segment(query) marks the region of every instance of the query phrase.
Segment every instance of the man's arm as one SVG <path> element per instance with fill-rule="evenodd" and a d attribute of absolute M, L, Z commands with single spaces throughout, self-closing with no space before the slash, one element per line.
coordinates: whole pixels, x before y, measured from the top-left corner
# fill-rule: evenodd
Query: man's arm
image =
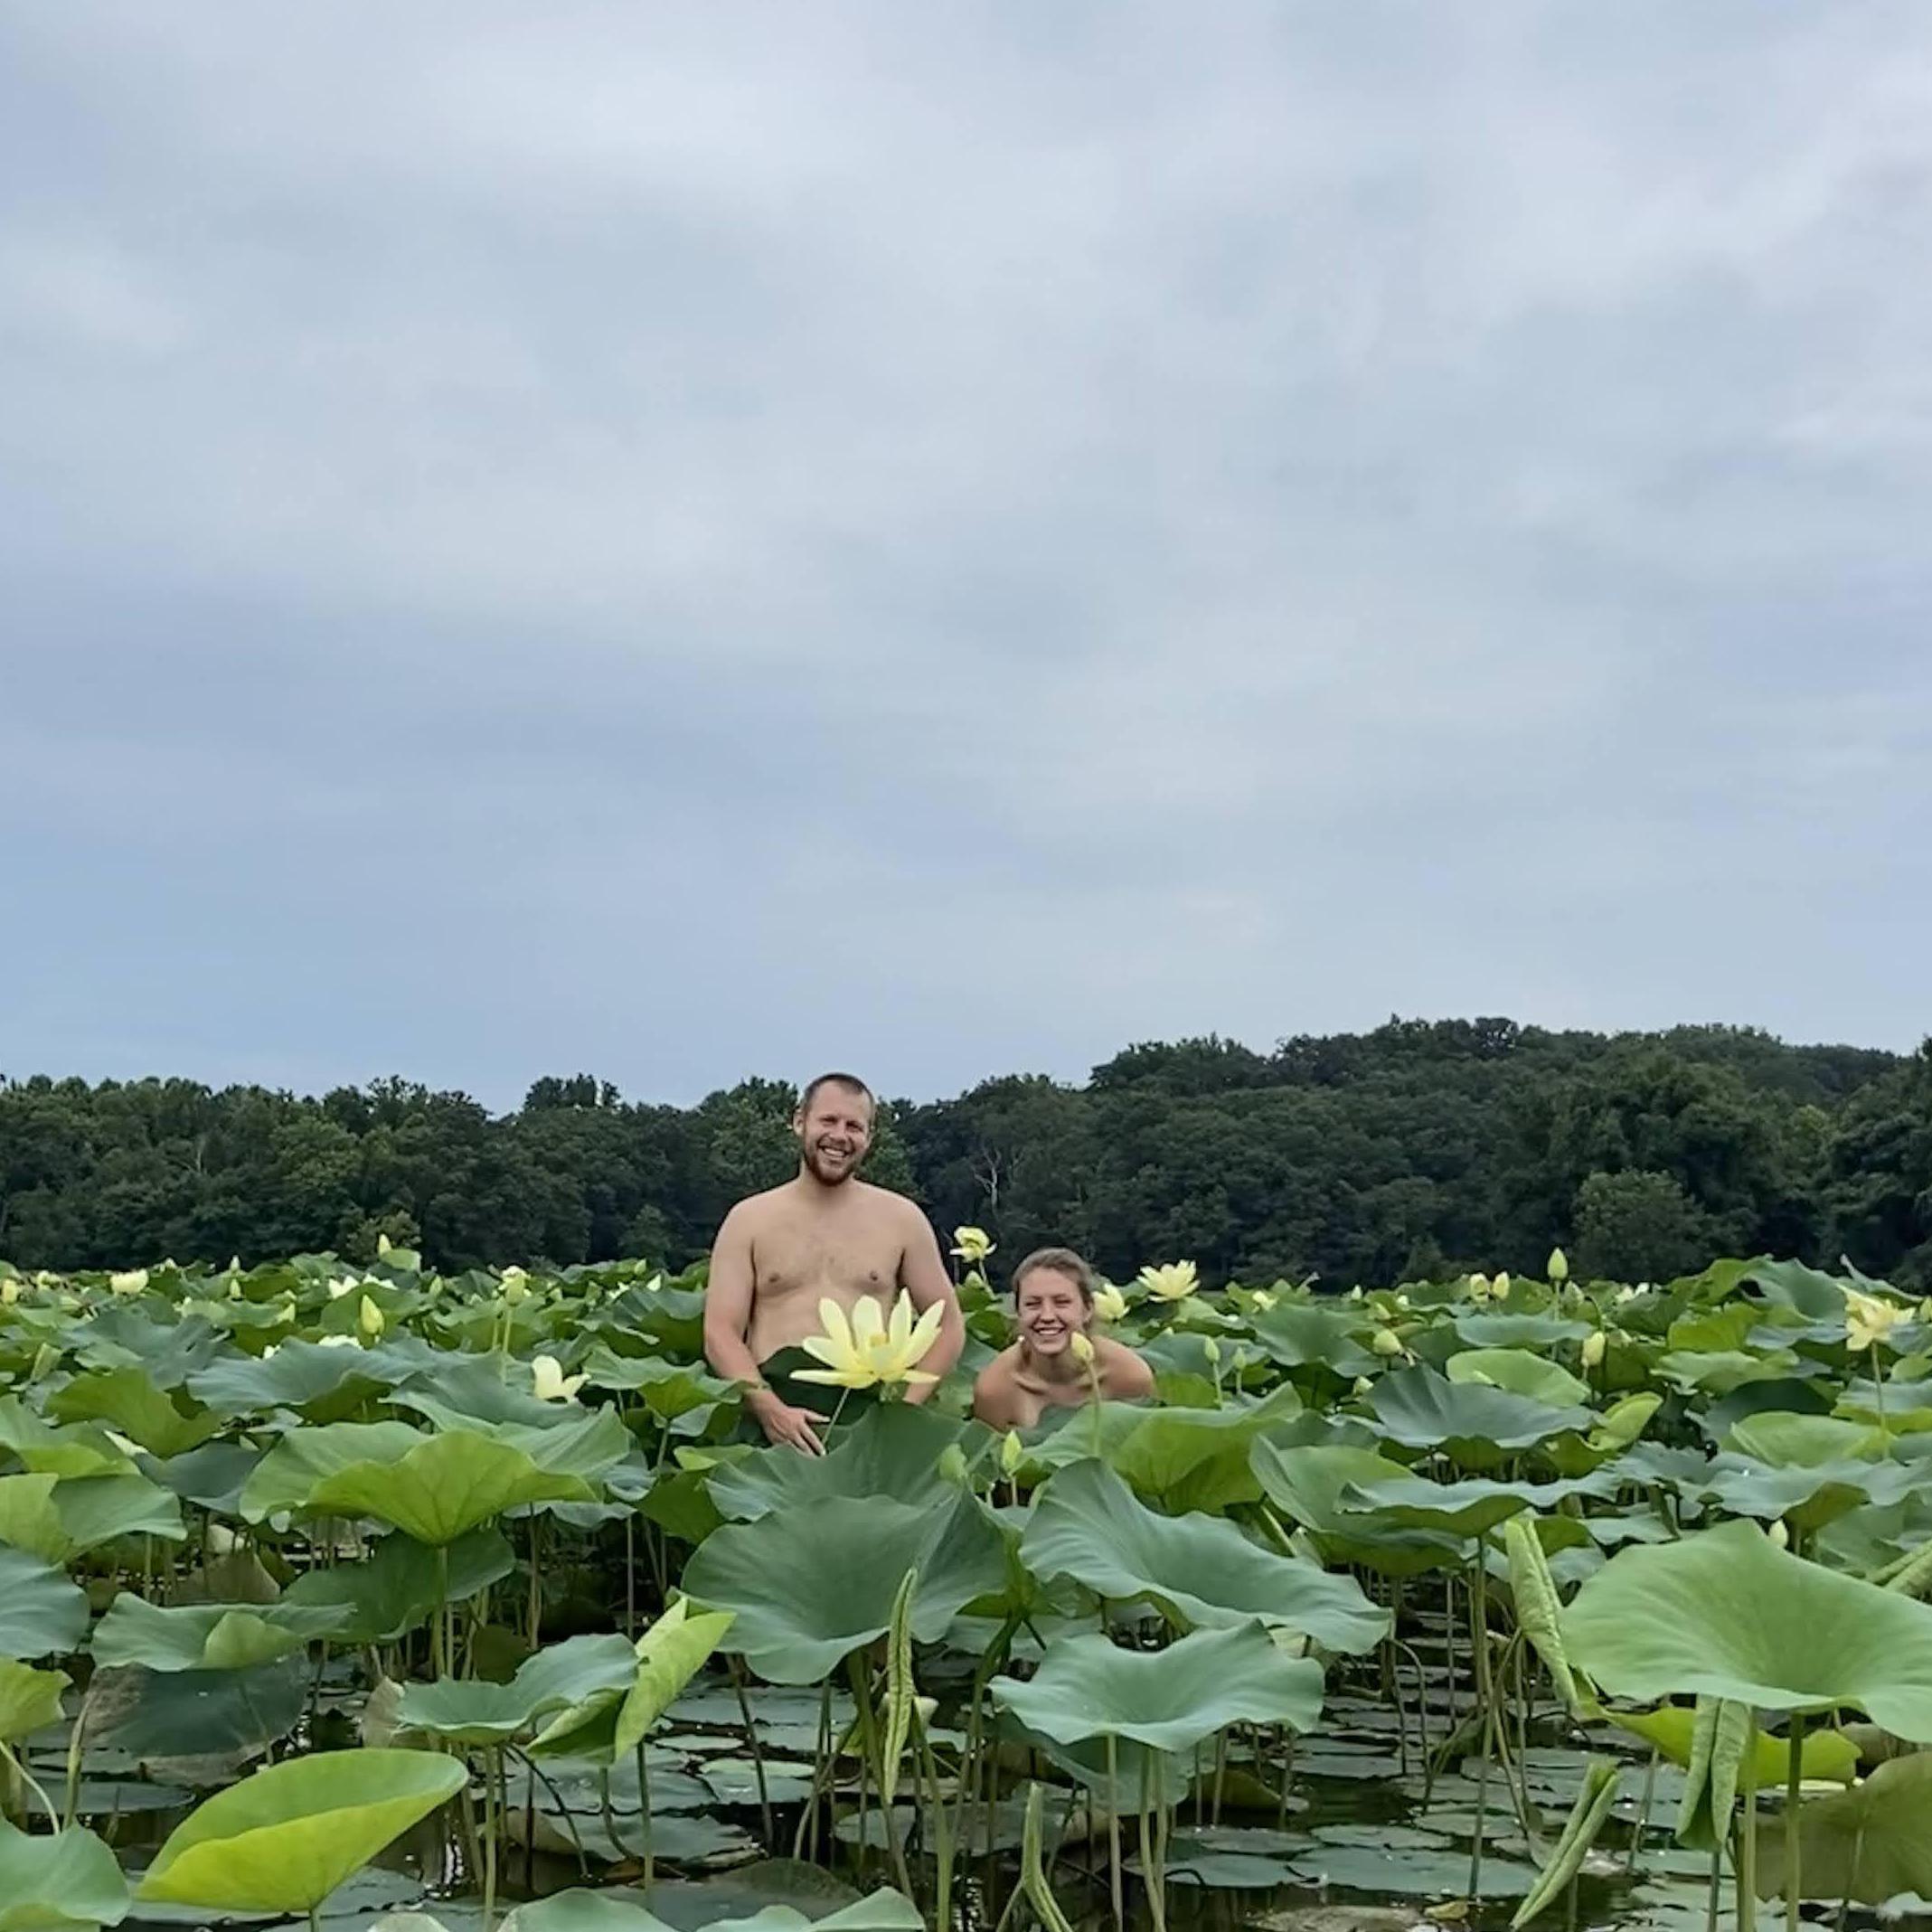
<path fill-rule="evenodd" d="M 704 1304 L 703 1344 L 705 1356 L 716 1375 L 745 1386 L 744 1407 L 760 1424 L 770 1442 L 786 1444 L 810 1455 L 825 1453 L 812 1424 L 825 1419 L 815 1412 L 787 1404 L 765 1383 L 748 1341 L 755 1286 L 751 1225 L 745 1203 L 740 1203 L 727 1215 L 712 1249 Z"/>
<path fill-rule="evenodd" d="M 918 1367 L 941 1379 L 958 1362 L 966 1335 L 955 1289 L 940 1255 L 937 1237 L 922 1211 L 909 1202 L 905 1203 L 908 1230 L 902 1252 L 900 1283 L 921 1315 L 937 1303 L 944 1308 L 938 1337 Z M 908 1383 L 905 1399 L 916 1402 L 925 1400 L 938 1383 Z"/>

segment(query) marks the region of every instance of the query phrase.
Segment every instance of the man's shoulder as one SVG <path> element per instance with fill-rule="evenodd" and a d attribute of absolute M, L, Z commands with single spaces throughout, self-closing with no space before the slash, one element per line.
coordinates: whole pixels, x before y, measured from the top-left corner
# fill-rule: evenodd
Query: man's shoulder
<path fill-rule="evenodd" d="M 770 1220 L 783 1211 L 786 1200 L 793 1192 L 793 1183 L 787 1182 L 741 1198 L 728 1211 L 725 1222 L 749 1228 Z"/>

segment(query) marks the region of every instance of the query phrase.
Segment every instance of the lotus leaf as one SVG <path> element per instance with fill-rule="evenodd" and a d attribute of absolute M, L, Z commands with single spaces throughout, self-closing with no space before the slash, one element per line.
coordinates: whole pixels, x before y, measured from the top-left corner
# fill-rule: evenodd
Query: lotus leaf
<path fill-rule="evenodd" d="M 1468 1467 L 1494 1467 L 1510 1451 L 1531 1447 L 1565 1431 L 1585 1431 L 1594 1419 L 1588 1409 L 1554 1407 L 1479 1382 L 1455 1383 L 1428 1369 L 1419 1367 L 1395 1371 L 1374 1385 L 1368 1403 L 1384 1437 L 1405 1447 L 1438 1451 Z"/>
<path fill-rule="evenodd" d="M 150 1534 L 178 1541 L 185 1537 L 177 1498 L 137 1474 L 62 1480 L 49 1474 L 0 1476 L 0 1542 L 27 1550 L 55 1564 L 62 1564 L 122 1535 Z"/>
<path fill-rule="evenodd" d="M 1100 1634 L 1077 1636 L 1053 1646 L 1032 1679 L 994 1678 L 988 1687 L 994 1699 L 1030 1729 L 1065 1745 L 1108 1736 L 1163 1752 L 1186 1752 L 1232 1723 L 1285 1724 L 1298 1731 L 1310 1729 L 1319 1714 L 1323 1692 L 1322 1669 L 1313 1659 L 1289 1656 L 1253 1621 L 1190 1634 L 1161 1651 L 1128 1651 Z"/>
<path fill-rule="evenodd" d="M 146 1366 L 130 1366 L 76 1376 L 49 1400 L 49 1412 L 60 1420 L 107 1422 L 159 1458 L 171 1458 L 194 1448 L 221 1428 L 221 1418 L 190 1403 L 184 1406 L 158 1387 Z"/>
<path fill-rule="evenodd" d="M 137 1667 L 97 1673 L 90 1694 L 97 1708 L 88 1733 L 94 1741 L 123 1749 L 138 1758 L 253 1751 L 289 1732 L 300 1720 L 308 1685 L 308 1672 L 304 1660 L 292 1657 L 251 1669 L 156 1673 Z"/>
<path fill-rule="evenodd" d="M 515 1564 L 513 1550 L 499 1531 L 485 1528 L 469 1531 L 445 1547 L 446 1558 L 439 1567 L 438 1552 L 399 1531 L 378 1540 L 370 1557 L 362 1562 L 310 1569 L 294 1580 L 283 1599 L 287 1606 L 340 1607 L 347 1619 L 335 1635 L 348 1644 L 390 1643 L 423 1625 L 441 1602 L 461 1603 L 509 1574 Z"/>
<path fill-rule="evenodd" d="M 1581 1342 L 1593 1331 L 1589 1324 L 1578 1319 L 1539 1314 L 1502 1311 L 1488 1313 L 1457 1315 L 1452 1322 L 1455 1332 L 1468 1347 L 1479 1349 L 1531 1349 L 1549 1348 L 1566 1342 Z"/>
<path fill-rule="evenodd" d="M 730 1646 L 767 1680 L 784 1684 L 815 1683 L 851 1651 L 885 1634 L 899 1586 L 908 1569 L 917 1569 L 920 1579 L 909 1621 L 919 1642 L 936 1641 L 967 1602 L 1000 1591 L 1006 1582 L 1006 1544 L 976 1499 L 962 1493 L 945 1512 L 896 1502 L 837 1497 L 716 1530 L 692 1556 L 683 1585 L 693 1603 L 736 1612 Z"/>
<path fill-rule="evenodd" d="M 712 1470 L 708 1480 L 712 1496 L 724 1518 L 749 1522 L 778 1510 L 806 1505 L 833 1497 L 885 1497 L 929 1508 L 949 1500 L 954 1489 L 938 1472 L 939 1458 L 964 1433 L 963 1426 L 919 1404 L 877 1403 L 841 1433 L 824 1456 L 801 1456 L 789 1448 L 771 1447 Z"/>
<path fill-rule="evenodd" d="M 1274 1360 L 1288 1369 L 1318 1364 L 1349 1379 L 1372 1372 L 1380 1365 L 1359 1337 L 1365 1325 L 1359 1315 L 1310 1303 L 1279 1303 L 1270 1309 L 1257 1311 L 1249 1320 L 1253 1334 Z"/>
<path fill-rule="evenodd" d="M 1463 1552 L 1458 1538 L 1435 1533 L 1400 1533 L 1378 1529 L 1369 1518 L 1344 1515 L 1338 1499 L 1350 1484 L 1409 1476 L 1409 1469 L 1371 1449 L 1343 1445 L 1283 1447 L 1271 1438 L 1258 1438 L 1251 1448 L 1251 1464 L 1270 1501 L 1313 1536 L 1321 1554 L 1330 1562 L 1357 1562 L 1388 1575 L 1407 1575 L 1460 1563 Z"/>
<path fill-rule="evenodd" d="M 327 1424 L 395 1385 L 381 1372 L 383 1365 L 369 1350 L 325 1347 L 297 1337 L 280 1343 L 272 1357 L 236 1355 L 212 1363 L 187 1378 L 188 1393 L 219 1417 L 231 1418 L 288 1408 L 315 1422 Z"/>
<path fill-rule="evenodd" d="M 527 1657 L 508 1683 L 452 1678 L 405 1685 L 395 1713 L 398 1726 L 470 1745 L 501 1742 L 532 1731 L 541 1718 L 607 1690 L 622 1694 L 636 1674 L 636 1660 L 630 1643 L 616 1634 L 576 1635 Z"/>
<path fill-rule="evenodd" d="M 1881 1763 L 1863 1782 L 1844 1793 L 1802 1801 L 1798 1815 L 1800 1870 L 1805 1894 L 1877 1905 L 1905 1892 L 1932 1898 L 1932 1755 L 1919 1753 Z M 1758 1834 L 1758 1890 L 1765 1897 L 1784 1890 L 1785 1841 L 1782 1831 Z"/>
<path fill-rule="evenodd" d="M 89 1608 L 85 1593 L 56 1568 L 27 1550 L 0 1544 L 0 1657 L 25 1659 L 68 1652 L 77 1646 L 88 1627 Z"/>
<path fill-rule="evenodd" d="M 90 1648 L 96 1663 L 101 1666 L 138 1665 L 159 1672 L 249 1669 L 304 1650 L 311 1641 L 340 1635 L 347 1621 L 347 1611 L 336 1607 L 278 1604 L 266 1607 L 215 1604 L 160 1607 L 127 1590 L 120 1592 L 95 1630 Z"/>
<path fill-rule="evenodd" d="M 529 1452 L 529 1435 L 514 1441 L 461 1429 L 429 1437 L 399 1422 L 342 1423 L 290 1436 L 262 1460 L 243 1491 L 243 1515 L 253 1522 L 283 1509 L 297 1514 L 364 1517 L 388 1522 L 431 1546 L 443 1546 L 519 1504 L 555 1500 L 595 1501 L 595 1492 L 582 1475 L 540 1464 Z M 606 1415 L 610 1426 L 628 1443 L 621 1424 Z"/>
<path fill-rule="evenodd" d="M 1334 1651 L 1358 1654 L 1372 1648 L 1387 1634 L 1388 1614 L 1371 1603 L 1352 1579 L 1258 1546 L 1229 1521 L 1200 1514 L 1169 1518 L 1145 1508 L 1111 1469 L 1091 1458 L 1060 1472 L 1038 1498 L 1022 1543 L 1022 1558 L 1028 1569 L 1044 1580 L 1068 1575 L 1105 1598 L 1121 1601 L 1152 1599 L 1169 1617 L 1190 1626 L 1240 1625 L 1253 1619 L 1293 1630 Z"/>
<path fill-rule="evenodd" d="M 1466 1348 L 1449 1356 L 1443 1366 L 1452 1382 L 1482 1381 L 1553 1407 L 1579 1407 L 1588 1404 L 1591 1393 L 1588 1385 L 1555 1362 L 1522 1348 Z"/>
<path fill-rule="evenodd" d="M 91 1832 L 72 1828 L 54 1833 L 28 1834 L 0 1817 L 0 1932 L 90 1932 L 92 1927 L 119 1924 L 129 1906 L 127 1886 L 112 1850 Z"/>
<path fill-rule="evenodd" d="M 317 1753 L 263 1768 L 205 1802 L 172 1833 L 146 1872 L 137 1893 L 140 1899 L 249 1911 L 310 1910 L 391 1841 L 457 1793 L 467 1776 L 458 1759 L 427 1752 L 364 1749 Z"/>
<path fill-rule="evenodd" d="M 1834 1321 L 1842 1326 L 1846 1305 L 1842 1286 L 1833 1277 L 1794 1259 L 1778 1262 L 1766 1261 L 1756 1264 L 1741 1277 L 1763 1288 L 1770 1303 L 1790 1309 L 1810 1321 Z"/>
<path fill-rule="evenodd" d="M 679 1598 L 636 1641 L 628 1682 L 598 1685 L 561 1711 L 533 1742 L 532 1751 L 589 1757 L 596 1761 L 622 1760 L 640 1743 L 715 1649 L 734 1618 L 729 1611 L 692 1616 L 688 1598 Z"/>
<path fill-rule="evenodd" d="M 1615 1483 L 1597 1475 L 1546 1483 L 1494 1481 L 1475 1477 L 1445 1484 L 1405 1472 L 1401 1475 L 1347 1484 L 1336 1499 L 1343 1524 L 1366 1514 L 1377 1523 L 1399 1529 L 1437 1530 L 1462 1538 L 1477 1538 L 1508 1517 L 1523 1511 L 1549 1511 L 1567 1497 L 1580 1494 L 1601 1496 L 1614 1493 Z"/>
<path fill-rule="evenodd" d="M 61 1694 L 71 1682 L 63 1671 L 40 1669 L 0 1656 L 0 1745 L 10 1744 L 59 1720 L 61 1715 Z"/>
<path fill-rule="evenodd" d="M 1626 1547 L 1586 1583 L 1563 1615 L 1563 1630 L 1573 1663 L 1611 1693 L 1645 1702 L 1704 1693 L 1764 1709 L 1813 1711 L 1851 1704 L 1902 1738 L 1932 1742 L 1932 1607 L 1781 1551 L 1754 1524 L 1732 1522 L 1668 1544 Z"/>
<path fill-rule="evenodd" d="M 1649 1712 L 1603 1712 L 1616 1727 L 1645 1739 L 1675 1765 L 1691 1765 L 1696 1713 L 1690 1706 L 1672 1704 Z M 1860 1754 L 1854 1742 L 1842 1732 L 1832 1729 L 1808 1729 L 1801 1745 L 1801 1776 L 1807 1781 L 1851 1784 L 1856 1776 Z M 1758 1789 L 1770 1790 L 1783 1786 L 1790 1755 L 1786 1739 L 1759 1729 L 1756 1729 L 1756 1779 Z"/>
<path fill-rule="evenodd" d="M 90 1423 L 58 1428 L 27 1409 L 16 1395 L 0 1396 L 0 1449 L 11 1452 L 27 1473 L 73 1478 L 131 1474 L 136 1468 L 128 1455 L 112 1442 L 104 1429 Z"/>

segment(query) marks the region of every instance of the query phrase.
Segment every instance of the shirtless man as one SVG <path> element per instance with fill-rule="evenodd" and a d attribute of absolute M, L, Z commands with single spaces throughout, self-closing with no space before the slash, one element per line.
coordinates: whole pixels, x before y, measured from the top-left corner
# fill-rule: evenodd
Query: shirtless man
<path fill-rule="evenodd" d="M 1154 1375 L 1145 1362 L 1125 1344 L 1089 1334 L 1094 1315 L 1092 1273 L 1084 1260 L 1070 1249 L 1048 1248 L 1035 1251 L 1020 1263 L 1012 1278 L 1020 1337 L 982 1371 L 974 1386 L 974 1413 L 994 1428 L 1032 1428 L 1050 1406 L 1078 1407 L 1094 1394 L 1087 1366 L 1078 1360 L 1071 1345 L 1075 1335 L 1087 1334 L 1093 1349 L 1093 1375 L 1102 1400 L 1136 1400 L 1154 1393 Z"/>
<path fill-rule="evenodd" d="M 939 1334 L 919 1368 L 940 1377 L 957 1361 L 965 1341 L 964 1324 L 933 1230 L 913 1202 L 854 1177 L 872 1136 L 875 1103 L 869 1089 L 854 1076 L 823 1074 L 807 1088 L 792 1122 L 802 1158 L 795 1179 L 740 1202 L 727 1215 L 713 1246 L 704 1311 L 704 1351 L 716 1374 L 748 1386 L 744 1404 L 770 1440 L 812 1455 L 825 1452 L 815 1426 L 825 1416 L 787 1400 L 767 1382 L 760 1370 L 773 1356 L 821 1332 L 820 1300 L 830 1297 L 850 1313 L 865 1296 L 877 1298 L 885 1315 L 902 1287 L 920 1312 L 939 1302 L 945 1309 Z M 908 1383 L 906 1400 L 922 1401 L 936 1383 Z"/>

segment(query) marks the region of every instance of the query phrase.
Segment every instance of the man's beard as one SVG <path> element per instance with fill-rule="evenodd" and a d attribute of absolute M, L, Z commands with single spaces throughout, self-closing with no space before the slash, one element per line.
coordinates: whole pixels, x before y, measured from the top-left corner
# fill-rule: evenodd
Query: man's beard
<path fill-rule="evenodd" d="M 857 1156 L 833 1157 L 830 1167 L 820 1164 L 829 1157 L 821 1154 L 818 1149 L 808 1144 L 803 1150 L 806 1167 L 815 1179 L 824 1185 L 834 1186 L 843 1183 L 853 1178 L 858 1164 Z"/>

